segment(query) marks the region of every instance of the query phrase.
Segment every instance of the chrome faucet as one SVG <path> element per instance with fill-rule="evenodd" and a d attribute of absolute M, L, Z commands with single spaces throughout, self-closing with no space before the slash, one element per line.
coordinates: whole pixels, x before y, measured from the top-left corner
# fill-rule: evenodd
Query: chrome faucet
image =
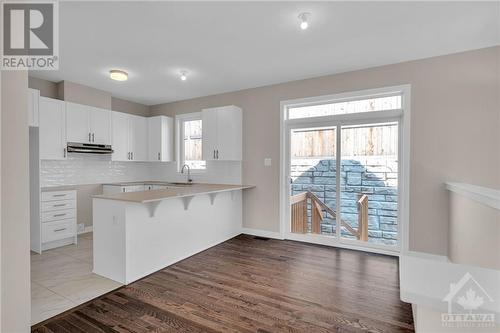
<path fill-rule="evenodd" d="M 187 168 L 187 183 L 191 183 L 193 180 L 191 179 L 190 172 L 190 167 L 186 164 L 184 164 L 181 169 L 181 173 L 184 174 L 184 169 Z"/>

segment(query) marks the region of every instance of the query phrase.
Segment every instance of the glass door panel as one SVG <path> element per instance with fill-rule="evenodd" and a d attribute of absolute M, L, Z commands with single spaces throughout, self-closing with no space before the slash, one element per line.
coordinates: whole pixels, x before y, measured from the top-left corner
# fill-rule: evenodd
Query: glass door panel
<path fill-rule="evenodd" d="M 341 190 L 341 238 L 357 240 L 374 244 L 388 246 L 398 246 L 398 123 L 391 123 L 345 126 L 341 126 L 341 142 L 340 146 L 341 154 L 340 186 Z"/>
<path fill-rule="evenodd" d="M 336 167 L 337 131 L 335 127 L 317 127 L 309 128 L 291 129 L 290 134 L 290 174 L 291 190 L 290 204 L 291 208 L 290 221 L 290 232 L 300 234 L 316 234 L 330 236 L 336 236 L 336 210 L 337 188 Z"/>

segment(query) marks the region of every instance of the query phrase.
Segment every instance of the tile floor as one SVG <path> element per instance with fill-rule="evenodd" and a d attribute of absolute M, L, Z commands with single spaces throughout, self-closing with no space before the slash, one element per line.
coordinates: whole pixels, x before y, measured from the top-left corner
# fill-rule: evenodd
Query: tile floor
<path fill-rule="evenodd" d="M 31 322 L 35 324 L 108 292 L 122 285 L 116 282 L 92 273 L 92 233 L 78 235 L 78 244 L 66 246 L 46 251 L 41 254 L 31 253 L 31 295 L 32 309 Z"/>

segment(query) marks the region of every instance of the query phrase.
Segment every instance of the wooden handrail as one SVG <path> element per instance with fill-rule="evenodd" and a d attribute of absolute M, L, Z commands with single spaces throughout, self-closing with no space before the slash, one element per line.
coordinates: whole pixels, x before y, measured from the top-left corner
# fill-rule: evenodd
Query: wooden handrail
<path fill-rule="evenodd" d="M 307 200 L 311 199 L 311 232 L 317 234 L 321 233 L 321 222 L 324 218 L 323 211 L 324 210 L 334 218 L 337 219 L 337 214 L 314 194 L 310 191 L 306 191 L 293 196 L 290 199 L 292 211 L 292 232 L 297 233 L 307 233 Z M 358 201 L 358 205 L 359 209 L 358 214 L 358 231 L 357 231 L 347 223 L 340 218 L 340 224 L 359 240 L 368 241 L 368 195 L 362 195 Z"/>
<path fill-rule="evenodd" d="M 364 241 L 368 241 L 368 196 L 365 194 L 360 194 L 357 202 L 358 208 L 358 229 L 359 235 L 358 239 Z"/>

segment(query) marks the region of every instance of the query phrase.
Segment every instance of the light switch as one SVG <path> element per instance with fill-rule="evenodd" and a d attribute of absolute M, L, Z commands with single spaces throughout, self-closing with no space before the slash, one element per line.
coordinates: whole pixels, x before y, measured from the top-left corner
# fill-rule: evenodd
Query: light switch
<path fill-rule="evenodd" d="M 264 161 L 264 166 L 270 166 L 272 165 L 272 161 L 271 158 L 265 158 Z"/>

